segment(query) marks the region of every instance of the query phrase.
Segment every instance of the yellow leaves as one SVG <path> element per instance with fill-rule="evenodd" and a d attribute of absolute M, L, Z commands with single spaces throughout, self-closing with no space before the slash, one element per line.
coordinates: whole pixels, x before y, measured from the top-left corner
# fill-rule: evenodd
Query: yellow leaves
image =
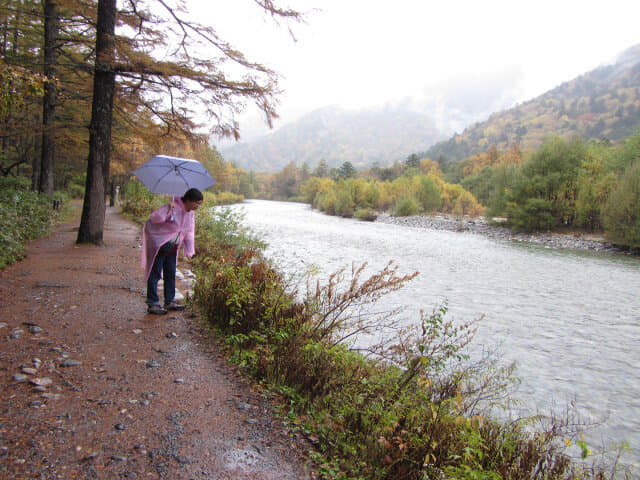
<path fill-rule="evenodd" d="M 430 378 L 426 377 L 420 377 L 417 382 L 419 387 L 425 389 L 426 389 L 432 386 L 432 381 Z"/>
<path fill-rule="evenodd" d="M 421 159 L 420 169 L 424 174 L 428 175 L 432 175 L 440 178 L 444 177 L 444 173 L 441 171 L 439 163 L 436 162 L 428 158 Z"/>

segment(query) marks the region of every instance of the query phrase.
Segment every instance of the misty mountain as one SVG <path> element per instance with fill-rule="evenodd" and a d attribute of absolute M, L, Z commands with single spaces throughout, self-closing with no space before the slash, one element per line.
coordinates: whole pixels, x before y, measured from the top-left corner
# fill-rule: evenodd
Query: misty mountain
<path fill-rule="evenodd" d="M 507 71 L 481 76 L 472 74 L 450 79 L 429 87 L 421 100 L 408 98 L 382 108 L 375 108 L 353 112 L 334 106 L 319 109 L 283 126 L 274 132 L 250 141 L 220 148 L 222 156 L 244 170 L 276 172 L 292 161 L 301 166 L 305 162 L 312 170 L 322 159 L 332 168 L 349 161 L 358 169 L 376 164 L 383 166 L 406 159 L 410 154 L 417 153 L 421 156 L 448 161 L 458 161 L 486 150 L 494 144 L 501 152 L 518 143 L 523 151 L 535 148 L 549 135 L 558 135 L 568 138 L 577 134 L 586 140 L 593 138 L 615 141 L 635 133 L 640 121 L 640 43 L 622 53 L 612 65 L 603 66 L 565 83 L 538 97 L 513 107 L 519 97 L 520 72 Z"/>
<path fill-rule="evenodd" d="M 299 165 L 306 163 L 313 169 L 323 158 L 330 167 L 337 167 L 348 161 L 358 168 L 377 163 L 383 165 L 405 158 L 413 152 L 423 150 L 445 137 L 439 134 L 432 120 L 426 115 L 392 107 L 351 112 L 336 106 L 329 106 L 310 113 L 268 135 L 250 142 L 219 148 L 226 161 L 232 161 L 241 169 L 265 172 L 276 172 L 292 161 Z"/>
<path fill-rule="evenodd" d="M 501 152 L 518 143 L 523 151 L 537 148 L 549 135 L 557 135 L 567 138 L 578 135 L 583 139 L 607 139 L 615 142 L 636 132 L 640 125 L 640 43 L 624 51 L 613 64 L 597 68 L 559 86 L 540 96 L 515 107 L 491 114 L 487 120 L 469 126 L 463 132 L 433 146 L 419 156 L 449 162 L 459 161 L 472 155 L 486 151 L 492 144 Z"/>

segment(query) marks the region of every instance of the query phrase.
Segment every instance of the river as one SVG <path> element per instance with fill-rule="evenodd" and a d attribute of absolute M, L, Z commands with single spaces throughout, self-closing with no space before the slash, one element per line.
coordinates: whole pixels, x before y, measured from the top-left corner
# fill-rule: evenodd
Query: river
<path fill-rule="evenodd" d="M 571 403 L 582 420 L 600 422 L 584 435 L 594 452 L 627 441 L 632 450 L 623 457 L 627 463 L 640 464 L 640 308 L 640 259 L 620 254 L 554 249 L 533 245 L 494 240 L 468 232 L 454 232 L 346 219 L 324 215 L 303 204 L 252 200 L 231 208 L 244 212 L 244 224 L 268 243 L 266 252 L 286 274 L 295 275 L 313 268 L 318 270 L 321 279 L 340 268 L 368 261 L 372 270 L 379 270 L 394 259 L 403 274 L 418 270 L 421 274 L 401 290 L 380 301 L 379 311 L 402 305 L 408 322 L 418 318 L 420 309 L 430 312 L 447 300 L 451 318 L 464 322 L 483 316 L 474 343 L 476 351 L 498 347 L 504 362 L 516 362 L 520 385 L 513 395 L 520 404 L 518 414 L 561 412 Z"/>

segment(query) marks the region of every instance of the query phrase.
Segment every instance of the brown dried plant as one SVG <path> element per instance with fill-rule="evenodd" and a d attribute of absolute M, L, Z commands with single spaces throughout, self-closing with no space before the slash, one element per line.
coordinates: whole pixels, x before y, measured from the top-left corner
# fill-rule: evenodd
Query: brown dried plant
<path fill-rule="evenodd" d="M 342 343 L 354 336 L 373 332 L 376 328 L 395 316 L 396 310 L 373 316 L 365 310 L 384 295 L 398 290 L 419 274 L 419 272 L 403 275 L 398 275 L 398 267 L 392 260 L 380 271 L 363 281 L 362 277 L 367 266 L 366 262 L 357 267 L 352 265 L 350 279 L 346 285 L 346 269 L 341 269 L 330 275 L 326 284 L 322 285 L 318 279 L 314 292 L 307 295 L 305 302 L 309 320 L 309 334 L 313 339 L 335 345 Z"/>

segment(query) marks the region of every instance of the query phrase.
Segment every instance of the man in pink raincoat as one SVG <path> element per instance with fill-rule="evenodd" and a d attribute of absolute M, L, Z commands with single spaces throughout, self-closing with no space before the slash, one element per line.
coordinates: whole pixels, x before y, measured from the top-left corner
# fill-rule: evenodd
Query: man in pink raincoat
<path fill-rule="evenodd" d="M 180 247 L 184 248 L 183 253 L 188 259 L 194 255 L 195 211 L 202 204 L 203 196 L 199 189 L 191 188 L 181 197 L 173 197 L 170 203 L 164 205 L 152 213 L 143 228 L 142 259 L 142 265 L 146 271 L 148 312 L 154 314 L 166 314 L 168 310 L 182 310 L 186 306 L 175 301 L 175 281 L 177 258 Z M 160 303 L 157 291 L 158 282 L 162 276 L 164 280 L 164 308 Z"/>

